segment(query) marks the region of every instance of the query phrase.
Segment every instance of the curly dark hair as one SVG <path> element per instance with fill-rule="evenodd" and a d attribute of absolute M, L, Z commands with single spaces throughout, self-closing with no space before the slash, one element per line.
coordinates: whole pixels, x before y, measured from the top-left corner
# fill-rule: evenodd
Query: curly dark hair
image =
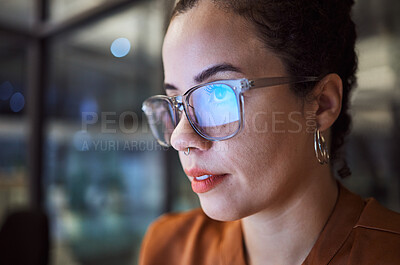
<path fill-rule="evenodd" d="M 356 34 L 355 25 L 351 17 L 351 9 L 354 4 L 354 0 L 263 0 L 210 0 L 218 7 L 235 13 L 245 18 L 254 25 L 263 43 L 281 58 L 289 74 L 295 76 L 318 76 L 322 77 L 330 73 L 337 73 L 343 81 L 343 97 L 341 113 L 331 128 L 331 160 L 338 169 L 338 175 L 342 178 L 352 175 L 349 168 L 342 149 L 345 138 L 350 131 L 351 117 L 348 112 L 350 94 L 356 83 L 355 73 L 358 65 L 355 49 Z M 198 4 L 199 0 L 180 0 L 176 5 L 172 14 L 172 18 L 192 8 Z M 300 97 L 306 98 L 313 89 L 313 85 L 302 84 L 293 86 L 292 90 Z"/>

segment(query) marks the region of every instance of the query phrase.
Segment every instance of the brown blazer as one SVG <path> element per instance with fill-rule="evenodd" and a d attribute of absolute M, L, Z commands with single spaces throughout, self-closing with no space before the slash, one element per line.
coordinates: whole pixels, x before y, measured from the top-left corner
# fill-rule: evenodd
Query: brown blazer
<path fill-rule="evenodd" d="M 303 265 L 320 264 L 368 264 L 375 265 L 380 264 L 389 265 L 400 264 L 400 214 L 391 211 L 383 207 L 374 199 L 364 200 L 340 185 L 338 199 L 332 214 Z M 240 220 L 229 222 L 221 222 L 209 219 L 200 208 L 186 213 L 176 214 L 167 214 L 161 217 L 150 226 L 142 243 L 139 264 L 144 265 L 245 265 L 242 233 Z"/>

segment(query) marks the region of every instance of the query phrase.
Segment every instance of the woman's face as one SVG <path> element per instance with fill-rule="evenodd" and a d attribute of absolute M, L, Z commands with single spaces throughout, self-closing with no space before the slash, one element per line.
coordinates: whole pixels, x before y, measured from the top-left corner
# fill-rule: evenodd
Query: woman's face
<path fill-rule="evenodd" d="M 309 104 L 295 96 L 290 90 L 288 84 L 273 87 L 254 89 L 244 93 L 245 126 L 239 134 L 229 140 L 213 142 L 203 139 L 192 129 L 184 114 L 173 134 L 171 141 L 174 148 L 179 151 L 181 163 L 191 182 L 196 174 L 210 174 L 218 176 L 215 185 L 202 190 L 196 189 L 203 209 L 209 217 L 219 220 L 236 220 L 263 211 L 273 211 L 281 208 L 307 187 L 307 183 L 311 180 L 308 173 L 318 164 L 313 153 L 313 137 L 309 123 L 313 121 L 313 115 L 309 113 Z M 165 74 L 166 91 L 169 96 L 183 95 L 190 87 L 198 84 L 200 74 L 217 65 L 229 65 L 234 67 L 222 67 L 209 71 L 202 83 L 222 79 L 277 77 L 288 76 L 282 62 L 273 52 L 269 51 L 257 37 L 255 31 L 245 19 L 237 15 L 220 10 L 209 1 L 201 1 L 199 5 L 173 19 L 168 29 L 163 48 L 163 59 Z M 188 147 L 192 148 L 188 157 L 184 153 Z"/>

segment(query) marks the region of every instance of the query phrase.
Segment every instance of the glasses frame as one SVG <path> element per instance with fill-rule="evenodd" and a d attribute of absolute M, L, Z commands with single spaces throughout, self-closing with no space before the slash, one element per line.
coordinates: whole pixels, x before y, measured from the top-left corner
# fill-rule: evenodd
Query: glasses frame
<path fill-rule="evenodd" d="M 176 128 L 180 120 L 180 114 L 184 111 L 189 122 L 194 131 L 203 138 L 212 141 L 220 141 L 229 139 L 235 136 L 243 129 L 245 117 L 244 108 L 244 100 L 243 93 L 251 89 L 270 87 L 287 84 L 293 84 L 311 82 L 318 82 L 321 78 L 312 76 L 304 76 L 302 77 L 273 77 L 250 79 L 245 78 L 239 79 L 216 80 L 216 81 L 200 84 L 190 88 L 189 90 L 182 95 L 174 96 L 158 95 L 150 97 L 143 102 L 142 109 L 146 116 L 150 115 L 149 112 L 151 107 L 148 106 L 149 101 L 157 99 L 167 101 L 172 107 L 173 112 L 171 116 L 174 124 L 174 128 Z M 236 97 L 239 112 L 239 125 L 237 130 L 233 133 L 227 136 L 221 137 L 211 137 L 205 134 L 198 129 L 190 117 L 188 112 L 189 100 L 191 94 L 198 89 L 211 85 L 217 85 L 221 84 L 229 86 L 234 92 Z M 155 137 L 162 146 L 172 146 L 163 142 Z"/>

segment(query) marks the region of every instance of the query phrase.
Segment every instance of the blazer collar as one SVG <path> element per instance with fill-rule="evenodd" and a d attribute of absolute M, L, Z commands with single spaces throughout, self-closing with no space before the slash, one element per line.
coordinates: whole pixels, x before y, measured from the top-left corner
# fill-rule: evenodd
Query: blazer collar
<path fill-rule="evenodd" d="M 302 265 L 317 264 L 328 264 L 339 250 L 346 240 L 359 219 L 365 205 L 364 200 L 359 196 L 350 192 L 342 184 L 338 183 L 339 187 L 339 193 L 337 201 L 333 211 L 325 226 L 315 244 Z M 220 243 L 221 259 L 220 264 L 225 265 L 242 265 L 246 264 L 244 250 L 244 243 L 241 224 L 240 220 L 228 223 L 223 232 Z"/>
<path fill-rule="evenodd" d="M 311 251 L 306 259 L 303 263 L 304 265 L 313 264 L 329 264 L 330 262 L 345 242 L 359 219 L 362 212 L 365 206 L 364 200 L 359 196 L 346 189 L 343 185 L 339 183 L 339 196 L 333 211 L 325 226 Z"/>

